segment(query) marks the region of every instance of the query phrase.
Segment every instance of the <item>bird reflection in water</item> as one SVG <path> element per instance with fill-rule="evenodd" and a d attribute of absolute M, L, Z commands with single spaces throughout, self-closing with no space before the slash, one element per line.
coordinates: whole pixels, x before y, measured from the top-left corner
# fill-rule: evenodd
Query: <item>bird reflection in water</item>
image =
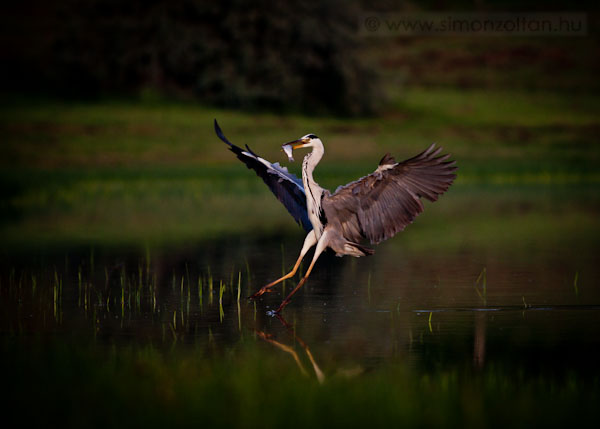
<path fill-rule="evenodd" d="M 295 341 L 299 343 L 304 350 L 313 368 L 316 377 L 320 384 L 324 382 L 325 376 L 315 360 L 308 346 L 295 332 L 294 327 L 287 322 L 280 314 L 273 315 L 280 321 Z M 273 345 L 283 351 L 291 355 L 301 371 L 304 375 L 309 376 L 309 374 L 305 368 L 299 356 L 294 347 L 283 343 L 274 339 L 274 335 L 259 330 L 255 330 L 256 334 L 265 341 Z"/>

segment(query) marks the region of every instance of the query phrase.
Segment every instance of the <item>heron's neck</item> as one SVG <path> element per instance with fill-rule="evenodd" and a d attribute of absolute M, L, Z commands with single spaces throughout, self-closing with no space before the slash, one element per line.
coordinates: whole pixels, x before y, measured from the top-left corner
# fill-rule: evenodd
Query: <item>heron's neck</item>
<path fill-rule="evenodd" d="M 323 194 L 323 190 L 315 181 L 313 177 L 313 172 L 316 166 L 322 158 L 324 151 L 322 147 L 315 146 L 312 151 L 312 152 L 305 156 L 302 168 L 302 177 L 306 195 L 308 216 L 316 235 L 317 239 L 321 236 L 324 226 L 320 219 L 321 215 L 321 199 Z"/>
<path fill-rule="evenodd" d="M 316 146 L 310 153 L 306 155 L 303 162 L 302 175 L 305 186 L 307 185 L 312 187 L 316 187 L 320 188 L 316 182 L 313 177 L 313 172 L 316 166 L 320 161 L 324 153 L 324 148 Z"/>

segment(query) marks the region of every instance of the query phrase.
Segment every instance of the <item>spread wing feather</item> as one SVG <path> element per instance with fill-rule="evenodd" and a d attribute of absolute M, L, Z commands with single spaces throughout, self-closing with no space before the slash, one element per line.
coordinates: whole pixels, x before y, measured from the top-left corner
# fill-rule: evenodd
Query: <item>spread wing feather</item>
<path fill-rule="evenodd" d="M 421 197 L 435 202 L 439 196 L 445 192 L 455 179 L 455 161 L 449 161 L 450 154 L 438 156 L 442 149 L 432 144 L 429 148 L 416 156 L 398 164 L 388 153 L 381 161 L 375 172 L 347 185 L 338 188 L 334 194 L 325 196 L 322 203 L 323 209 L 329 223 L 336 222 L 348 241 L 358 242 L 362 239 L 367 239 L 374 244 L 390 238 L 405 228 L 424 208 Z"/>
<path fill-rule="evenodd" d="M 306 197 L 302 181 L 282 167 L 277 163 L 272 163 L 262 158 L 252 151 L 247 145 L 245 150 L 231 143 L 224 135 L 215 118 L 214 125 L 215 131 L 218 137 L 229 146 L 229 148 L 249 169 L 253 169 L 256 173 L 265 183 L 277 198 L 281 202 L 296 221 L 308 232 L 312 229 L 312 225 L 308 217 L 306 202 Z"/>

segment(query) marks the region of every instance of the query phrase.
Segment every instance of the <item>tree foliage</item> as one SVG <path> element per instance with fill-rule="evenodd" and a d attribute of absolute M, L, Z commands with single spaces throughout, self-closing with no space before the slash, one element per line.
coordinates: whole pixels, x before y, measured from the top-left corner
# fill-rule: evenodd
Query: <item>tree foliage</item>
<path fill-rule="evenodd" d="M 375 74 L 359 58 L 360 40 L 357 36 L 358 4 L 352 1 L 330 0 L 319 2 L 292 0 L 285 2 L 234 0 L 214 2 L 190 0 L 91 0 L 85 1 L 65 0 L 53 6 L 40 1 L 35 7 L 16 6 L 12 12 L 16 20 L 2 38 L 10 51 L 8 77 L 4 80 L 6 87 L 49 91 L 71 96 L 84 97 L 106 94 L 134 94 L 146 89 L 220 105 L 251 108 L 258 107 L 352 114 L 365 114 L 373 111 L 377 104 L 377 80 Z"/>

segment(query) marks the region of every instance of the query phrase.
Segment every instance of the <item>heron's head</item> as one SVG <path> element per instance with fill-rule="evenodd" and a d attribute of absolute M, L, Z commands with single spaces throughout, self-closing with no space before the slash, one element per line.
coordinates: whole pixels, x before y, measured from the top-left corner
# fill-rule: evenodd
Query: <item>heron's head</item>
<path fill-rule="evenodd" d="M 307 134 L 299 139 L 286 143 L 282 146 L 282 150 L 284 150 L 288 156 L 289 160 L 293 162 L 292 151 L 293 149 L 308 148 L 315 148 L 319 150 L 323 151 L 323 144 L 321 140 L 317 136 L 313 134 Z"/>

